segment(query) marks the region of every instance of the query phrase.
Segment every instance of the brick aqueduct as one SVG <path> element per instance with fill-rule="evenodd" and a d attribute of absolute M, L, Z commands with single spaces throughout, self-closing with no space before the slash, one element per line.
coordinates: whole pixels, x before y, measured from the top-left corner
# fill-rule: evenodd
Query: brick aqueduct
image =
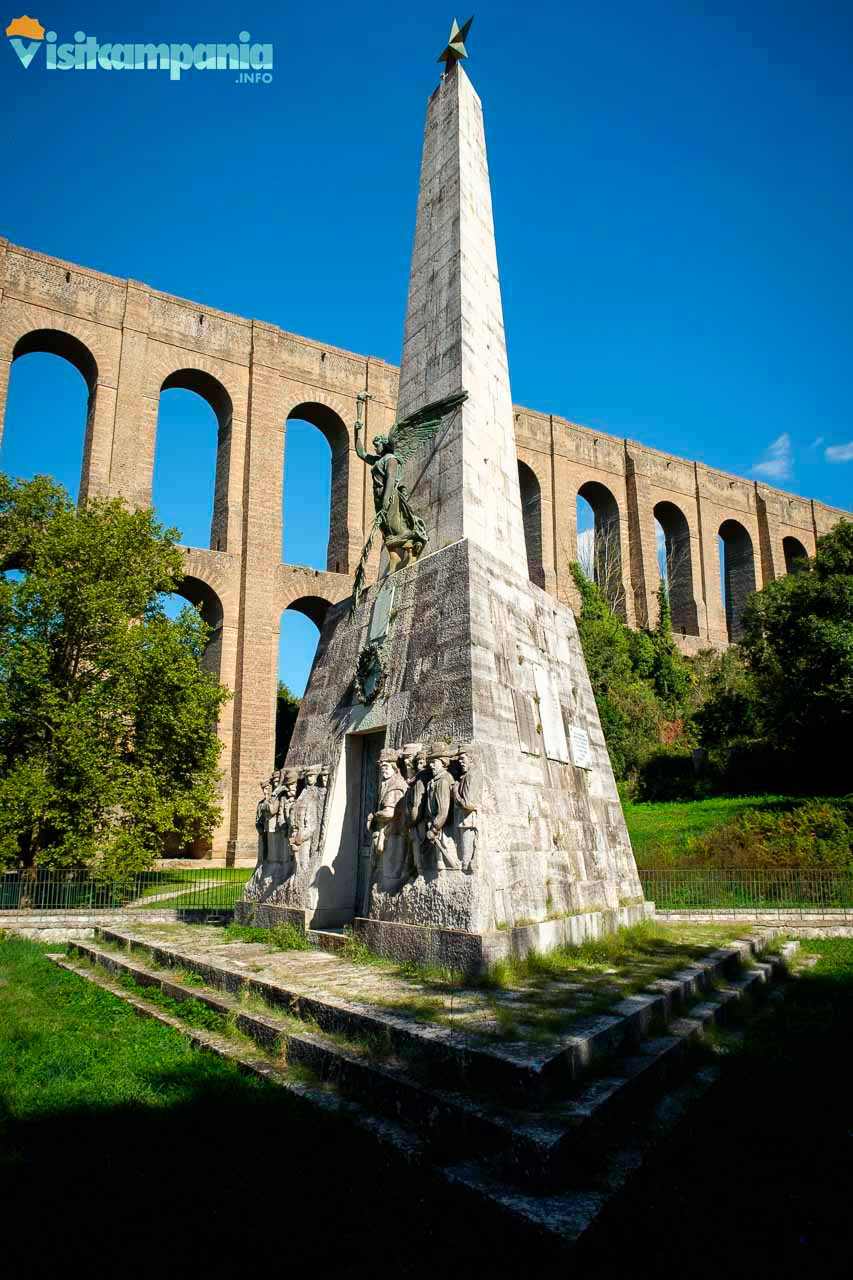
<path fill-rule="evenodd" d="M 299 610 L 319 625 L 329 603 L 345 599 L 373 512 L 366 471 L 352 449 L 356 393 L 369 389 L 367 438 L 393 423 L 399 371 L 379 358 L 361 356 L 159 292 L 139 282 L 115 278 L 0 241 L 0 429 L 4 418 L 10 366 L 20 355 L 51 352 L 69 360 L 85 378 L 89 392 L 80 497 L 121 494 L 134 504 L 150 504 L 160 392 L 175 387 L 190 389 L 206 399 L 219 421 L 216 478 L 210 547 L 187 549 L 183 592 L 215 629 L 205 661 L 235 693 L 221 720 L 224 809 L 212 854 L 229 860 L 255 857 L 258 780 L 268 774 L 273 755 L 279 627 L 284 609 Z M 670 581 L 675 629 L 686 650 L 725 645 L 736 633 L 746 594 L 785 573 L 845 512 L 574 424 L 559 417 L 516 407 L 516 433 L 530 577 L 558 598 L 575 602 L 568 564 L 577 555 L 576 494 L 582 494 L 593 508 L 600 545 L 610 547 L 628 622 L 639 627 L 655 620 L 658 568 L 655 520 L 662 526 L 674 566 Z M 333 461 L 327 571 L 281 563 L 283 458 L 288 419 L 312 422 L 328 440 Z M 720 537 L 725 550 L 726 604 L 720 588 Z"/>

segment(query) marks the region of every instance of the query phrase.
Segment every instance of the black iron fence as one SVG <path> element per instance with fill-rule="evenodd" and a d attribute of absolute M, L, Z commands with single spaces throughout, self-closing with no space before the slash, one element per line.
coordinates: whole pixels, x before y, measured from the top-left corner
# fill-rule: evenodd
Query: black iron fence
<path fill-rule="evenodd" d="M 229 909 L 239 899 L 252 870 L 245 868 L 205 868 L 195 867 L 147 871 L 120 878 L 105 878 L 94 876 L 87 870 L 70 869 L 4 872 L 0 877 L 0 911 L 39 910 L 114 910 L 124 908 L 143 909 Z"/>
<path fill-rule="evenodd" d="M 641 869 L 639 873 L 645 895 L 660 911 L 792 911 L 812 912 L 848 910 L 853 915 L 853 873 L 818 870 L 783 869 L 725 870 L 701 868 Z"/>
<path fill-rule="evenodd" d="M 205 909 L 230 909 L 240 897 L 252 870 L 248 868 L 206 868 L 194 867 L 148 871 L 121 878 L 104 879 L 86 870 L 71 869 L 27 872 L 14 871 L 0 874 L 0 912 L 27 910 Z M 723 870 L 699 868 L 640 869 L 644 895 L 662 911 L 848 911 L 853 917 L 853 873 L 789 869 L 763 870 Z"/>

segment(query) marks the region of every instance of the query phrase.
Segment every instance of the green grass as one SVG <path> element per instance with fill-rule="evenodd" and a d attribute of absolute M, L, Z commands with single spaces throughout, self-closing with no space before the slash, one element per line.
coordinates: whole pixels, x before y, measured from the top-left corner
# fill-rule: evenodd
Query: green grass
<path fill-rule="evenodd" d="M 8 1138 L 12 1122 L 76 1110 L 95 1111 L 126 1106 L 161 1109 L 181 1104 L 200 1090 L 243 1097 L 269 1096 L 269 1086 L 242 1077 L 235 1067 L 212 1056 L 194 1051 L 178 1032 L 139 1017 L 116 998 L 50 963 L 41 948 L 26 940 L 0 934 L 0 1139 Z M 14 1162 L 22 1157 L 13 1144 L 0 1159 Z"/>
<path fill-rule="evenodd" d="M 334 1262 L 344 1257 L 348 1278 L 374 1280 L 389 1268 L 404 1280 L 433 1280 L 452 1247 L 455 1268 L 472 1274 L 521 1275 L 542 1269 L 562 1275 L 567 1266 L 530 1235 L 468 1200 L 460 1213 L 459 1193 L 391 1158 L 335 1120 L 295 1108 L 283 1092 L 191 1047 L 181 1033 L 139 1018 L 116 998 L 51 965 L 34 942 L 0 937 L 0 1194 L 4 1215 L 3 1263 L 9 1275 L 97 1274 L 111 1257 L 126 1278 L 150 1275 L 153 1240 L 165 1275 L 235 1276 L 251 1256 L 253 1268 L 269 1274 L 281 1269 L 282 1232 L 264 1229 L 255 1200 L 275 1194 L 286 1206 L 288 1266 L 317 1269 L 317 1241 L 329 1239 L 329 1204 L 334 1208 Z M 588 1280 L 635 1275 L 638 1257 L 652 1274 L 711 1280 L 727 1275 L 818 1276 L 823 1280 L 849 1276 L 853 1109 L 848 1031 L 853 1023 L 853 939 L 829 939 L 802 943 L 819 961 L 787 982 L 784 1000 L 767 1002 L 744 1028 L 742 1040 L 720 1032 L 722 1079 L 673 1137 L 649 1157 L 572 1253 L 570 1270 Z M 365 1246 L 365 1203 L 383 1206 L 383 1251 Z M 202 1223 L 190 1212 L 200 1204 L 215 1207 Z"/>
<path fill-rule="evenodd" d="M 312 946 L 304 932 L 295 925 L 286 923 L 269 928 L 263 928 L 232 923 L 221 929 L 223 941 L 230 943 L 262 943 L 280 951 L 301 950 L 311 950 Z"/>
<path fill-rule="evenodd" d="M 177 880 L 169 883 L 147 886 L 140 897 L 151 898 L 170 891 L 171 886 L 175 888 L 175 895 L 155 901 L 138 903 L 141 909 L 179 909 L 183 908 L 206 909 L 227 909 L 232 907 L 241 896 L 245 885 L 252 873 L 250 869 L 238 869 L 228 876 L 214 881 L 202 871 L 194 872 L 174 872 Z M 198 887 L 186 888 L 187 882 Z"/>
<path fill-rule="evenodd" d="M 749 810 L 771 810 L 789 807 L 794 802 L 782 796 L 740 796 L 736 797 L 718 797 L 695 801 L 659 803 L 624 803 L 623 808 L 638 867 L 677 866 L 690 840 L 734 819 Z"/>

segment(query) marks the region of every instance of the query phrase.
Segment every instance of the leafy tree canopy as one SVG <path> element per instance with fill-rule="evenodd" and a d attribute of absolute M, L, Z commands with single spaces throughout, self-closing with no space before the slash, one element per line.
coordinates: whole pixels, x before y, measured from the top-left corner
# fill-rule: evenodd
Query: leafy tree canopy
<path fill-rule="evenodd" d="M 284 764 L 301 702 L 301 699 L 295 696 L 284 681 L 279 680 L 277 689 L 276 720 L 275 768 L 279 768 Z"/>
<path fill-rule="evenodd" d="M 62 488 L 45 476 L 21 483 L 0 474 L 0 557 L 7 573 L 0 581 L 0 861 L 53 866 L 86 864 L 109 874 L 149 867 L 170 836 L 183 845 L 209 837 L 219 819 L 217 718 L 228 693 L 201 665 L 209 631 L 196 610 L 186 607 L 175 621 L 166 617 L 160 595 L 174 590 L 184 573 L 175 530 L 163 530 L 149 510 L 128 510 L 120 500 L 96 500 L 78 511 Z"/>
<path fill-rule="evenodd" d="M 853 523 L 841 522 L 817 541 L 816 555 L 801 570 L 771 583 L 751 597 L 745 612 L 741 648 L 755 685 L 755 713 L 761 734 L 770 746 L 789 757 L 798 756 L 804 769 L 834 785 L 844 782 L 841 773 L 849 754 L 849 736 L 853 727 Z"/>

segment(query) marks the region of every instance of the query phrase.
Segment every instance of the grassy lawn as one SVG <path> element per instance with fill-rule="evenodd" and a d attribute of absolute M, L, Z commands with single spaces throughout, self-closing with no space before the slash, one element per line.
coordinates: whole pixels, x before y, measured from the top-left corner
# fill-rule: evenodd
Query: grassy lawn
<path fill-rule="evenodd" d="M 435 1278 L 436 1270 L 518 1277 L 544 1267 L 559 1275 L 546 1248 L 487 1216 L 442 1186 L 388 1158 L 321 1114 L 298 1112 L 282 1092 L 190 1047 L 179 1033 L 141 1019 L 111 996 L 50 965 L 36 944 L 0 936 L 0 1201 L 4 1212 L 3 1271 L 34 1278 L 84 1274 L 232 1277 L 246 1268 L 268 1275 L 295 1267 L 326 1275 Z M 788 984 L 784 1001 L 769 1006 L 747 1025 L 744 1045 L 724 1059 L 722 1081 L 611 1204 L 568 1264 L 584 1280 L 649 1274 L 686 1280 L 753 1275 L 847 1277 L 852 1247 L 849 1193 L 853 1171 L 853 1091 L 850 1087 L 849 1029 L 853 1022 L 853 940 L 805 941 L 803 950 L 818 957 Z"/>
<path fill-rule="evenodd" d="M 638 867 L 677 866 L 681 855 L 690 839 L 702 835 L 712 828 L 729 822 L 748 810 L 787 808 L 792 801 L 780 796 L 740 796 L 736 797 L 717 797 L 696 801 L 636 804 L 626 801 L 623 808 Z"/>
<path fill-rule="evenodd" d="M 202 871 L 172 873 L 177 877 L 174 883 L 157 884 L 145 889 L 141 897 L 156 897 L 157 901 L 139 901 L 137 905 L 143 909 L 204 908 L 231 908 L 242 895 L 243 889 L 253 870 L 247 869 L 229 869 L 229 873 L 214 878 Z M 163 893 L 168 895 L 173 887 L 175 891 L 174 896 L 162 897 Z"/>
<path fill-rule="evenodd" d="M 37 1280 L 82 1274 L 157 1277 L 233 1277 L 247 1270 L 273 1276 L 293 1267 L 317 1275 L 433 1277 L 446 1258 L 449 1224 L 459 1219 L 454 1194 L 317 1111 L 304 1112 L 282 1091 L 190 1046 L 179 1032 L 141 1018 L 115 997 L 52 965 L 38 945 L 0 933 L 0 1203 L 3 1213 L 3 1274 Z M 468 1206 L 453 1245 L 455 1259 L 472 1275 L 482 1261 L 497 1275 L 505 1262 L 519 1275 L 531 1254 L 515 1233 Z M 382 1248 L 372 1243 L 377 1213 L 382 1219 Z"/>

